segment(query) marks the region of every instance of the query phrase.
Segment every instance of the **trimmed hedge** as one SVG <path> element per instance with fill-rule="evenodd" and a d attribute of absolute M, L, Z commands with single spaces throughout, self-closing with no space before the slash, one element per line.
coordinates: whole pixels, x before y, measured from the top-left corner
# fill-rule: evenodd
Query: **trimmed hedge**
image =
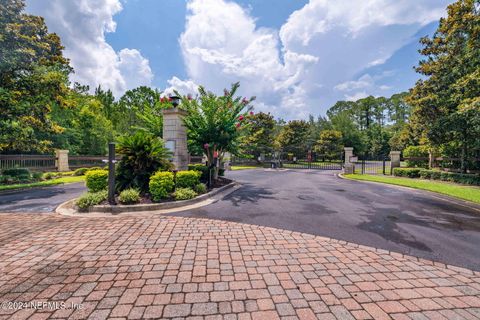
<path fill-rule="evenodd" d="M 8 169 L 4 169 L 2 172 L 3 180 L 14 183 L 17 182 L 30 182 L 32 179 L 31 173 L 29 169 L 25 168 L 10 168 Z"/>
<path fill-rule="evenodd" d="M 204 182 L 208 181 L 208 173 L 209 175 L 208 169 L 209 171 L 208 166 L 201 164 L 191 164 L 187 166 L 189 171 L 193 170 L 201 173 L 200 179 L 203 183 Z"/>
<path fill-rule="evenodd" d="M 175 200 L 186 200 L 195 198 L 197 195 L 197 193 L 193 190 L 190 188 L 177 188 L 174 195 L 175 196 Z"/>
<path fill-rule="evenodd" d="M 76 204 L 80 210 L 81 211 L 87 211 L 89 207 L 100 204 L 102 201 L 106 200 L 108 196 L 108 192 L 105 190 L 101 190 L 103 191 L 95 192 L 88 192 L 80 197 L 76 202 Z"/>
<path fill-rule="evenodd" d="M 407 158 L 416 158 L 427 157 L 429 156 L 428 149 L 426 146 L 409 146 L 403 150 L 403 156 Z M 406 160 L 407 166 L 410 167 L 428 168 L 428 160 Z"/>
<path fill-rule="evenodd" d="M 108 185 L 108 171 L 106 170 L 88 170 L 85 175 L 86 185 L 90 192 L 96 192 L 101 191 L 106 189 Z"/>
<path fill-rule="evenodd" d="M 89 169 L 87 168 L 79 168 L 75 170 L 73 174 L 75 176 L 81 176 L 85 175 L 88 170 L 89 172 Z"/>
<path fill-rule="evenodd" d="M 394 168 L 393 172 L 394 176 L 413 178 L 418 178 L 451 182 L 462 184 L 471 185 L 480 185 L 480 175 L 476 174 L 466 174 L 449 172 L 445 172 L 434 170 L 430 170 L 418 168 Z"/>
<path fill-rule="evenodd" d="M 172 172 L 164 171 L 159 171 L 150 177 L 149 186 L 149 190 L 153 200 L 155 201 L 159 201 L 162 199 L 167 198 L 169 194 L 173 191 L 174 187 L 174 176 Z"/>
<path fill-rule="evenodd" d="M 192 170 L 187 170 L 189 171 L 178 171 L 176 175 L 176 184 L 175 184 L 177 188 L 193 188 L 198 184 L 200 183 L 200 177 L 202 174 L 201 172 Z"/>
<path fill-rule="evenodd" d="M 119 197 L 119 201 L 123 204 L 133 204 L 139 202 L 140 198 L 140 193 L 137 189 L 131 188 L 127 189 L 126 189 L 120 192 Z"/>
<path fill-rule="evenodd" d="M 207 187 L 204 183 L 201 183 L 197 184 L 194 188 L 195 192 L 197 192 L 199 194 L 203 194 L 207 192 Z"/>

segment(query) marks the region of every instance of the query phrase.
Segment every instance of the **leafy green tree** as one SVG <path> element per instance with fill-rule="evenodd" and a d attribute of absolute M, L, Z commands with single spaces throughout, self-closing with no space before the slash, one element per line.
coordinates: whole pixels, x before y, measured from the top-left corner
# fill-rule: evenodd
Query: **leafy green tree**
<path fill-rule="evenodd" d="M 160 99 L 160 93 L 157 89 L 153 89 L 145 86 L 139 86 L 141 87 L 126 91 L 124 95 L 118 101 L 117 110 L 118 114 L 120 115 L 116 127 L 118 131 L 123 133 L 128 132 L 132 133 L 140 128 L 144 128 L 146 131 L 154 133 L 161 137 L 162 130 L 162 116 L 161 109 L 163 108 Z"/>
<path fill-rule="evenodd" d="M 323 130 L 320 134 L 314 149 L 318 154 L 325 155 L 329 159 L 336 159 L 340 158 L 344 147 L 343 145 L 342 134 L 340 131 L 332 130 Z"/>
<path fill-rule="evenodd" d="M 210 164 L 214 162 L 214 155 L 218 154 L 220 160 L 226 151 L 237 155 L 242 129 L 248 125 L 246 119 L 249 115 L 249 112 L 252 108 L 250 104 L 256 97 L 252 97 L 249 99 L 235 95 L 240 85 L 239 83 L 233 83 L 230 90 L 224 89 L 224 96 L 218 96 L 211 92 L 206 91 L 201 85 L 198 89 L 199 93 L 198 98 L 193 99 L 188 96 L 182 97 L 181 108 L 186 111 L 186 115 L 183 120 L 187 130 L 188 139 L 195 145 L 201 147 L 207 157 Z M 218 177 L 218 167 L 215 172 L 214 178 Z"/>
<path fill-rule="evenodd" d="M 241 148 L 243 153 L 251 155 L 256 159 L 263 153 L 271 153 L 274 148 L 274 137 L 275 121 L 272 115 L 269 113 L 260 112 L 248 117 L 249 124 L 244 131 L 241 142 Z"/>
<path fill-rule="evenodd" d="M 467 157 L 479 151 L 480 119 L 480 2 L 476 0 L 460 0 L 448 6 L 447 10 L 448 16 L 441 19 L 437 30 L 431 38 L 427 37 L 420 39 L 423 46 L 421 52 L 426 58 L 420 61 L 417 71 L 427 78 L 423 80 L 419 80 L 411 91 L 408 101 L 413 107 L 411 122 L 411 129 L 416 132 L 420 139 L 425 138 L 427 142 L 432 148 L 439 149 L 446 145 L 454 145 L 457 154 L 461 155 L 461 169 L 466 172 L 468 164 Z"/>
<path fill-rule="evenodd" d="M 117 145 L 116 150 L 121 156 L 116 175 L 117 189 L 121 191 L 130 188 L 135 188 L 144 192 L 148 192 L 149 179 L 151 175 L 160 170 L 168 170 L 172 168 L 172 164 L 169 160 L 171 156 L 169 150 L 165 148 L 163 140 L 160 138 L 144 132 L 138 131 L 132 135 L 128 134 L 120 137 Z"/>
<path fill-rule="evenodd" d="M 0 107 L 2 114 L 0 121 L 0 151 L 47 151 L 51 146 L 51 142 L 47 140 L 38 140 L 38 133 L 59 133 L 63 129 L 50 119 L 50 112 L 54 105 L 63 106 L 65 94 L 68 90 L 68 75 L 71 71 L 67 60 L 62 55 L 63 49 L 59 37 L 55 34 L 49 33 L 45 24 L 43 18 L 23 13 L 25 5 L 24 1 L 14 0 L 0 1 Z"/>
<path fill-rule="evenodd" d="M 293 153 L 297 157 L 301 157 L 305 156 L 308 150 L 307 140 L 309 132 L 309 126 L 307 122 L 303 120 L 292 120 L 287 123 L 282 129 L 277 139 L 277 141 L 280 147 L 284 152 Z"/>

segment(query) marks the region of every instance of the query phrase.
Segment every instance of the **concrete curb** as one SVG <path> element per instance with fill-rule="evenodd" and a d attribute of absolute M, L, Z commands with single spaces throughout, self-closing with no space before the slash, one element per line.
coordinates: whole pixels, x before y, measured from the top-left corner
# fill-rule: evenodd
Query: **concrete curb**
<path fill-rule="evenodd" d="M 386 186 L 401 189 L 407 190 L 411 191 L 424 192 L 435 198 L 445 201 L 472 209 L 480 213 L 480 205 L 470 201 L 460 199 L 439 193 L 433 191 L 421 189 L 413 188 L 410 187 L 391 184 L 373 181 L 369 181 L 352 179 L 345 177 L 343 173 L 337 174 L 337 176 L 342 179 L 352 181 L 363 183 L 368 183 Z"/>
<path fill-rule="evenodd" d="M 194 205 L 204 203 L 203 206 L 217 201 L 212 197 L 226 191 L 235 191 L 233 190 L 229 190 L 239 185 L 234 180 L 233 182 L 192 199 L 187 200 L 159 203 L 132 205 L 100 205 L 94 206 L 87 212 L 79 212 L 75 209 L 73 204 L 78 199 L 72 199 L 61 204 L 56 208 L 55 212 L 59 214 L 67 215 L 84 216 L 97 213 L 107 213 L 114 214 L 138 212 L 157 211 L 161 210 L 176 209 L 178 210 L 169 210 L 169 212 L 182 211 L 191 207 Z"/>

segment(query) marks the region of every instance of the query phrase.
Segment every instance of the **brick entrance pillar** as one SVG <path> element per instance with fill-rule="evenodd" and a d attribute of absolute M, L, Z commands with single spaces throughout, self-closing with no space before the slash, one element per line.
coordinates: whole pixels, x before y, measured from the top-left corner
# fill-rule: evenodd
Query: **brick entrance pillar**
<path fill-rule="evenodd" d="M 163 140 L 165 141 L 165 145 L 173 154 L 173 158 L 172 162 L 177 170 L 188 170 L 189 156 L 187 146 L 187 140 L 186 129 L 181 118 L 186 114 L 185 111 L 176 108 L 172 108 L 163 110 Z"/>
<path fill-rule="evenodd" d="M 401 152 L 399 151 L 391 151 L 390 153 L 391 165 L 392 173 L 394 168 L 400 167 L 401 164 L 400 163 L 401 158 L 400 157 Z"/>
<path fill-rule="evenodd" d="M 350 159 L 353 155 L 353 147 L 345 147 L 344 150 L 345 155 L 344 156 L 344 173 L 347 174 L 353 174 L 355 170 L 354 169 L 354 164 L 350 162 Z"/>
<path fill-rule="evenodd" d="M 55 152 L 56 159 L 55 164 L 55 166 L 59 172 L 70 171 L 69 167 L 68 156 L 69 150 L 64 150 L 56 149 Z"/>

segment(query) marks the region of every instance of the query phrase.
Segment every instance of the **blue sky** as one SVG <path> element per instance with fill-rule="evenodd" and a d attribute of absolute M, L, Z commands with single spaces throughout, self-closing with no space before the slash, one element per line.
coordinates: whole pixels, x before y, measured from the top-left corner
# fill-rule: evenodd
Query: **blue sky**
<path fill-rule="evenodd" d="M 387 96 L 409 89 L 419 77 L 413 70 L 419 59 L 419 38 L 433 33 L 441 16 L 445 15 L 445 8 L 452 1 L 440 0 L 373 0 L 369 1 L 329 0 L 161 0 L 52 0 L 46 3 L 39 0 L 27 0 L 27 11 L 45 17 L 49 29 L 59 34 L 65 47 L 65 55 L 70 58 L 75 71 L 72 81 L 111 89 L 118 98 L 126 90 L 142 85 L 149 85 L 170 92 L 175 88 L 184 93 L 194 93 L 199 84 L 219 93 L 232 82 L 241 81 L 241 95 L 257 96 L 256 109 L 271 112 L 278 117 L 290 119 L 322 114 L 338 100 L 353 100 L 370 95 Z"/>

